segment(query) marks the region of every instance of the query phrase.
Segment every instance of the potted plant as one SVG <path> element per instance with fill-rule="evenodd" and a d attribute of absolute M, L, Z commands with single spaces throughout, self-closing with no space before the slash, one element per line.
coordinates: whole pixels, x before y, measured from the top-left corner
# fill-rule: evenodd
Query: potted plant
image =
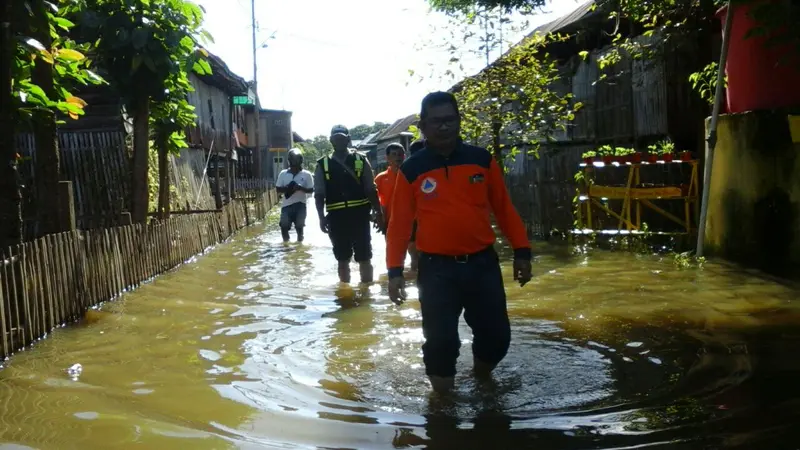
<path fill-rule="evenodd" d="M 630 155 L 630 159 L 629 159 L 632 164 L 640 164 L 642 161 L 642 154 L 639 152 L 635 152 Z"/>
<path fill-rule="evenodd" d="M 692 153 L 689 151 L 685 150 L 680 152 L 680 160 L 684 162 L 688 162 L 692 160 Z"/>
<path fill-rule="evenodd" d="M 582 154 L 584 162 L 587 166 L 589 166 L 593 165 L 593 161 L 596 156 L 597 155 L 595 151 L 588 151 Z"/>
<path fill-rule="evenodd" d="M 661 141 L 658 145 L 659 152 L 663 161 L 667 163 L 672 162 L 674 159 L 675 149 L 675 145 L 670 139 L 666 139 Z"/>
<path fill-rule="evenodd" d="M 632 161 L 630 156 L 636 152 L 631 148 L 618 147 L 615 149 L 615 153 L 617 160 L 620 164 L 624 164 Z"/>
<path fill-rule="evenodd" d="M 657 162 L 658 158 L 658 146 L 659 145 L 656 144 L 648 146 L 648 151 L 646 159 L 647 162 L 651 164 L 655 164 Z"/>
<path fill-rule="evenodd" d="M 608 145 L 604 145 L 597 150 L 597 153 L 601 156 L 602 162 L 606 165 L 610 165 L 615 161 L 614 154 L 614 149 Z"/>

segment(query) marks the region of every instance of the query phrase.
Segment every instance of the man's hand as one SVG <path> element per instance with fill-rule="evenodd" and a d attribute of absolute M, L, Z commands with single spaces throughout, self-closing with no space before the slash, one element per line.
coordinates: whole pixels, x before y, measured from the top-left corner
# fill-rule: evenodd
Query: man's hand
<path fill-rule="evenodd" d="M 381 211 L 375 211 L 374 216 L 374 226 L 380 233 L 386 234 L 387 226 L 385 222 L 384 216 Z"/>
<path fill-rule="evenodd" d="M 329 224 L 328 220 L 326 216 L 321 216 L 319 221 L 320 225 L 320 228 L 322 232 L 327 234 L 329 231 Z"/>
<path fill-rule="evenodd" d="M 402 276 L 398 276 L 389 279 L 388 286 L 389 297 L 391 301 L 397 305 L 401 305 L 406 299 L 405 285 L 405 281 Z"/>
<path fill-rule="evenodd" d="M 527 259 L 515 259 L 513 262 L 513 272 L 514 280 L 519 282 L 520 286 L 522 287 L 529 282 L 532 278 L 532 270 L 531 261 Z"/>

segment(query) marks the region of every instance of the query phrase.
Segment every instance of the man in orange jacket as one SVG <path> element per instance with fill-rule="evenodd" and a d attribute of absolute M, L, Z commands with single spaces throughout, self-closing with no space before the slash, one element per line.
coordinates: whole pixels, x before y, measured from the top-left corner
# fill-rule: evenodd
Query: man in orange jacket
<path fill-rule="evenodd" d="M 398 171 L 400 166 L 405 158 L 405 149 L 400 143 L 390 143 L 386 149 L 386 154 L 388 165 L 387 169 L 376 176 L 375 182 L 385 222 L 387 224 L 390 217 L 390 207 Z M 408 251 L 411 261 L 410 271 L 417 271 L 417 262 L 418 258 L 412 235 L 411 243 L 409 241 Z"/>
<path fill-rule="evenodd" d="M 446 91 L 428 94 L 422 101 L 420 127 L 426 138 L 426 147 L 407 159 L 398 172 L 392 202 L 387 241 L 387 262 L 390 300 L 398 304 L 405 300 L 403 262 L 414 220 L 417 221 L 417 247 L 420 253 L 419 272 L 417 280 L 425 340 L 422 349 L 426 372 L 435 391 L 444 392 L 453 388 L 460 343 L 458 324 L 462 310 L 473 333 L 474 372 L 478 377 L 487 377 L 507 353 L 510 343 L 510 328 L 503 279 L 498 257 L 493 246 L 496 240 L 491 221 L 491 212 L 514 250 L 513 277 L 523 287 L 531 278 L 531 248 L 523 222 L 512 204 L 504 183 L 502 170 L 488 150 L 463 143 L 460 137 L 461 119 L 455 97 Z"/>

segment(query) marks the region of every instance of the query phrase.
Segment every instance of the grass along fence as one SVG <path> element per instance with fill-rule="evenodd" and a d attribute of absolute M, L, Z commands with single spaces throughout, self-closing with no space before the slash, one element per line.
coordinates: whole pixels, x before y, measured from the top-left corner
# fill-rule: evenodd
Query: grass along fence
<path fill-rule="evenodd" d="M 252 200 L 236 200 L 227 205 L 219 212 L 177 215 L 166 220 L 118 227 L 66 232 L 47 236 L 6 250 L 0 254 L 0 331 L 2 335 L 1 357 L 6 357 L 40 339 L 56 328 L 80 319 L 87 309 L 114 298 L 171 269 L 232 236 L 236 231 L 264 218 L 271 207 L 277 203 L 277 196 L 274 191 L 269 191 Z"/>

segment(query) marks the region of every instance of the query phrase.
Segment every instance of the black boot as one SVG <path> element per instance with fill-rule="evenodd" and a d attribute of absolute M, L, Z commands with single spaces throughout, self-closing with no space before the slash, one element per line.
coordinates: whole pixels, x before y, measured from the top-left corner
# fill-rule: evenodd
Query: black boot
<path fill-rule="evenodd" d="M 304 238 L 303 229 L 303 227 L 296 227 L 297 238 L 297 242 L 303 242 Z"/>
<path fill-rule="evenodd" d="M 290 239 L 289 229 L 287 228 L 283 228 L 282 226 L 281 231 L 281 232 L 284 243 L 288 243 Z"/>

